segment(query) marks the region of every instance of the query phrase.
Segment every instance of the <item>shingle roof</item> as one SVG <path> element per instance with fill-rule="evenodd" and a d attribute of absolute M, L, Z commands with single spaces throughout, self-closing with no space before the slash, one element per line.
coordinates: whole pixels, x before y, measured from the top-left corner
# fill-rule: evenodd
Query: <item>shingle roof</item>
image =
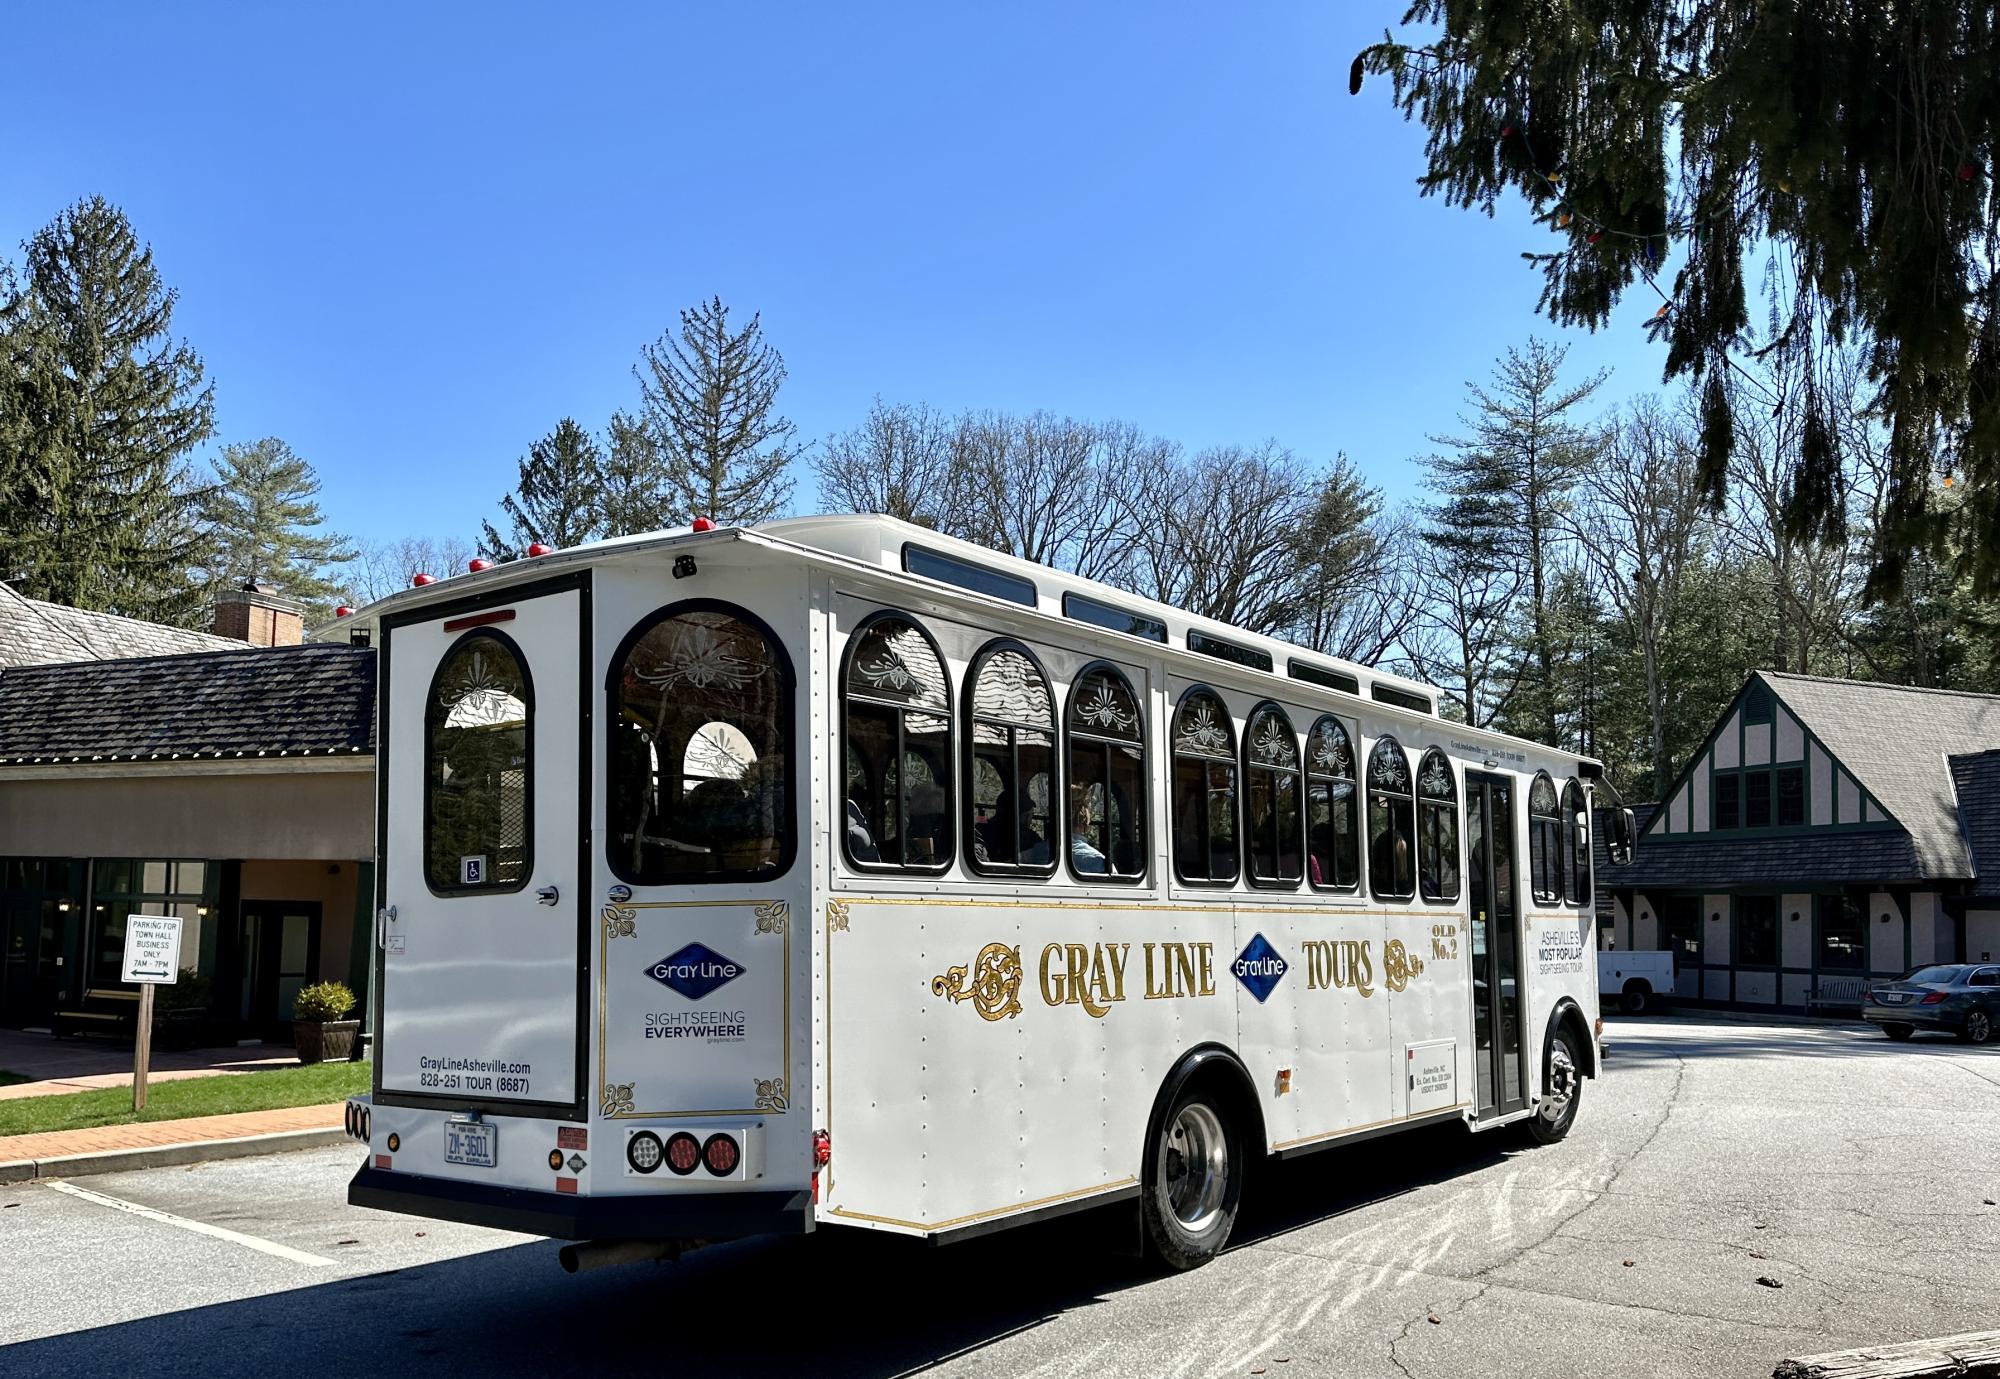
<path fill-rule="evenodd" d="M 1952 756 L 1949 763 L 1957 794 L 1960 826 L 1972 858 L 1975 880 L 1971 894 L 1981 898 L 2000 897 L 2000 749 Z"/>
<path fill-rule="evenodd" d="M 1762 671 L 1775 692 L 1908 833 L 1917 868 L 1912 879 L 1968 877 L 1972 866 L 1959 822 L 1948 756 L 2000 746 L 2000 696 Z M 1847 835 L 1847 846 L 1862 847 L 1860 834 Z"/>
<path fill-rule="evenodd" d="M 340 645 L 305 645 L 0 669 L 0 766 L 75 761 L 367 754 L 374 750 L 375 666 L 373 650 Z"/>
<path fill-rule="evenodd" d="M 90 612 L 28 598 L 0 581 L 0 668 L 140 656 L 153 656 L 244 647 L 243 641 L 198 631 L 169 627 L 111 614 Z"/>

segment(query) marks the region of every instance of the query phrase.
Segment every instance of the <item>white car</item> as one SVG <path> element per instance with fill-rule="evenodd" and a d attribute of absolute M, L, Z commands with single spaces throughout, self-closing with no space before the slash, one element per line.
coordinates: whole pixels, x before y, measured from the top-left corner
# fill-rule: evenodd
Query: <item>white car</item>
<path fill-rule="evenodd" d="M 1613 951 L 1599 951 L 1597 955 L 1601 1006 L 1616 998 L 1621 1010 L 1628 1014 L 1642 1013 L 1654 1005 L 1659 997 L 1671 993 L 1674 988 L 1674 954 L 1670 951 Z"/>

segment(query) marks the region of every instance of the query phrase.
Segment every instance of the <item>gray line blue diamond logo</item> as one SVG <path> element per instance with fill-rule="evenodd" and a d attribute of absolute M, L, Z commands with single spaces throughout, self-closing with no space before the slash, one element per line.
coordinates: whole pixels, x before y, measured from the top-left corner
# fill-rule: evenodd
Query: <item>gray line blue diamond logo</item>
<path fill-rule="evenodd" d="M 1264 1003 L 1288 969 L 1288 963 L 1268 942 L 1262 934 L 1258 932 L 1235 960 L 1231 967 L 1236 977 L 1260 1004 Z"/>
<path fill-rule="evenodd" d="M 648 974 L 672 990 L 692 1001 L 699 1001 L 743 973 L 745 968 L 699 942 L 691 943 L 649 967 Z"/>

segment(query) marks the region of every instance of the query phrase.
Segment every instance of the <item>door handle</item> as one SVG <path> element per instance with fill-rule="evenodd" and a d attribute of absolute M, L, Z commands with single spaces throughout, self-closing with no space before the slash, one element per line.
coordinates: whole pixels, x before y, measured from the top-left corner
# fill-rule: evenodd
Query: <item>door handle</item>
<path fill-rule="evenodd" d="M 559 896 L 557 887 L 551 885 L 540 888 L 537 892 L 537 899 L 540 904 L 553 907 L 558 904 Z"/>

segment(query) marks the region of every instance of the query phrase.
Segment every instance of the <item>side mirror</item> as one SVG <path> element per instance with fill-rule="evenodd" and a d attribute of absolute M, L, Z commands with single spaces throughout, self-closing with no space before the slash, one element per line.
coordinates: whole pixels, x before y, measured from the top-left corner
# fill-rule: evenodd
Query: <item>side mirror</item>
<path fill-rule="evenodd" d="M 1636 831 L 1633 813 L 1629 807 L 1620 807 L 1611 812 L 1611 835 L 1607 842 L 1607 852 L 1610 859 L 1615 865 L 1628 865 L 1633 859 Z"/>

